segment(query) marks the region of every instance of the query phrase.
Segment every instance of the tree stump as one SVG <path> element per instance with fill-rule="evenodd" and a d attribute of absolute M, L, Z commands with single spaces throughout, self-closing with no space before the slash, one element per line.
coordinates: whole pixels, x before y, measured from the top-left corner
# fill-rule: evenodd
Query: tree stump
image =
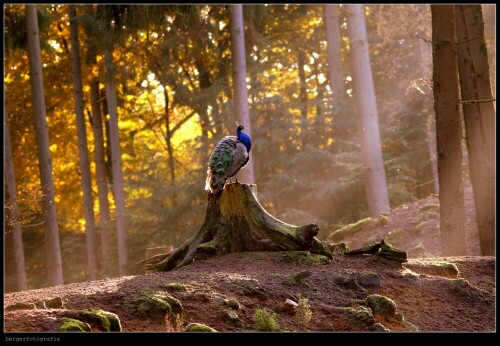
<path fill-rule="evenodd" d="M 233 183 L 226 185 L 223 191 L 218 194 L 208 193 L 208 203 L 203 224 L 195 234 L 167 257 L 156 263 L 147 263 L 158 271 L 167 271 L 187 265 L 198 259 L 202 259 L 219 254 L 250 251 L 302 251 L 307 250 L 315 254 L 320 254 L 332 258 L 331 253 L 326 246 L 315 237 L 320 230 L 316 224 L 308 224 L 301 226 L 294 226 L 281 221 L 273 217 L 261 206 L 256 197 L 256 185 Z"/>

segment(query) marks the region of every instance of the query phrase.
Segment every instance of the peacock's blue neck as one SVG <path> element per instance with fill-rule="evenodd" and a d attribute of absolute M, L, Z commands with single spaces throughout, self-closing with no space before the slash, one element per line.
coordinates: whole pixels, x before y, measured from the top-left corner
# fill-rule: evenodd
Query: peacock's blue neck
<path fill-rule="evenodd" d="M 248 135 L 244 133 L 239 129 L 237 131 L 237 136 L 238 140 L 244 144 L 247 149 L 247 152 L 250 152 L 252 143 L 251 139 Z"/>

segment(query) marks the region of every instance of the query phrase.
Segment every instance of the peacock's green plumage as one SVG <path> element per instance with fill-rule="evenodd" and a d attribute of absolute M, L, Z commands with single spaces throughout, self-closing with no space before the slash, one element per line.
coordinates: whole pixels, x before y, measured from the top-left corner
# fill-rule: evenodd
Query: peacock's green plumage
<path fill-rule="evenodd" d="M 214 149 L 208 161 L 208 167 L 206 185 L 205 189 L 213 193 L 221 191 L 224 187 L 226 180 L 235 175 L 240 169 L 246 165 L 249 159 L 249 153 L 251 146 L 251 140 L 249 136 L 240 131 L 244 128 L 240 125 L 237 130 L 237 136 L 227 136 L 221 139 Z"/>

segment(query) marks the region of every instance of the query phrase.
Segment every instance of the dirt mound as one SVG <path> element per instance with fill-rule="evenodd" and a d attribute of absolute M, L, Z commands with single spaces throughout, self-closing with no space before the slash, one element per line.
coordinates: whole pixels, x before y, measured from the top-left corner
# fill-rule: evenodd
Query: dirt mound
<path fill-rule="evenodd" d="M 192 323 L 200 323 L 221 331 L 277 330 L 282 331 L 385 331 L 495 331 L 495 259 L 491 257 L 457 257 L 410 260 L 402 266 L 368 256 L 334 256 L 332 261 L 325 261 L 326 257 L 300 252 L 253 252 L 229 254 L 197 262 L 175 271 L 104 280 L 5 294 L 5 331 L 56 331 L 65 318 L 77 316 L 87 309 L 114 313 L 120 318 L 122 331 L 162 331 L 183 330 Z M 57 297 L 62 298 L 62 305 L 46 309 L 41 302 Z M 86 319 L 84 323 L 85 328 L 97 329 L 95 321 Z M 298 304 L 290 303 L 285 307 L 287 299 Z"/>
<path fill-rule="evenodd" d="M 409 257 L 413 258 L 442 256 L 439 224 L 440 220 L 439 209 L 439 198 L 433 195 L 410 204 L 403 204 L 392 211 L 386 218 L 382 218 L 370 220 L 366 219 L 351 225 L 340 232 L 334 229 L 329 232 L 328 239 L 337 242 L 344 242 L 352 249 L 378 242 L 383 239 L 395 246 L 408 252 Z M 475 218 L 474 200 L 471 187 L 467 186 L 464 191 L 466 214 L 466 222 L 465 226 L 467 247 L 467 256 L 481 256 L 477 224 Z"/>

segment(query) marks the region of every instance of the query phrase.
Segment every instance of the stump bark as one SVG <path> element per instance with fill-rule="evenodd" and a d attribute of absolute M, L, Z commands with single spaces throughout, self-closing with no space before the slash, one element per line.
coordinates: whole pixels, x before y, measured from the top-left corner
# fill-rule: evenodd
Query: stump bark
<path fill-rule="evenodd" d="M 315 237 L 319 231 L 318 226 L 312 223 L 300 226 L 290 225 L 271 216 L 259 203 L 256 196 L 256 185 L 233 183 L 225 186 L 224 190 L 218 194 L 208 193 L 208 203 L 203 224 L 197 232 L 181 246 L 165 257 L 147 264 L 159 271 L 167 271 L 187 265 L 198 259 L 203 259 L 214 255 L 234 252 L 257 251 L 302 251 L 307 250 L 315 254 L 319 254 L 331 257 L 331 253 L 325 245 Z"/>

